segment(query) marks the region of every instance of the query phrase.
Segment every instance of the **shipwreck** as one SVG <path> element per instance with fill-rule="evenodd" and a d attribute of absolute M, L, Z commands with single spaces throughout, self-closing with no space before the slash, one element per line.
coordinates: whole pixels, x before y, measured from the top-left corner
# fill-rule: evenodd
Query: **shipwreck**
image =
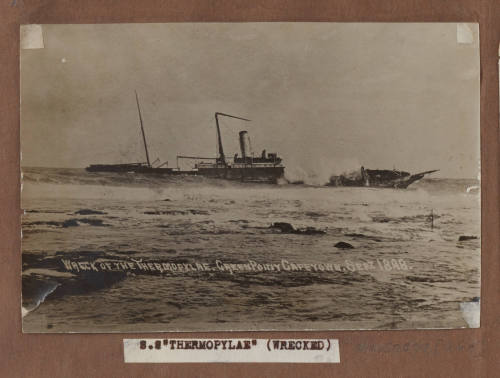
<path fill-rule="evenodd" d="M 119 164 L 92 164 L 85 168 L 90 172 L 105 172 L 134 173 L 164 175 L 195 175 L 228 180 L 236 180 L 244 182 L 254 182 L 277 183 L 280 178 L 284 176 L 284 166 L 281 159 L 277 153 L 266 153 L 266 149 L 256 157 L 252 151 L 249 134 L 245 129 L 239 132 L 240 157 L 237 152 L 231 159 L 225 155 L 219 123 L 219 117 L 227 117 L 247 122 L 251 121 L 245 118 L 219 112 L 215 112 L 215 120 L 217 143 L 217 156 L 209 157 L 177 155 L 177 167 L 168 167 L 168 162 L 161 163 L 158 158 L 151 163 L 139 101 L 137 93 L 135 93 L 140 126 L 145 152 L 146 162 L 142 162 Z M 179 168 L 179 161 L 184 159 L 195 160 L 193 169 L 183 170 Z"/>
<path fill-rule="evenodd" d="M 415 174 L 411 174 L 405 171 L 395 170 L 366 169 L 362 166 L 359 171 L 355 171 L 350 173 L 336 176 L 331 176 L 327 186 L 367 187 L 393 188 L 404 189 L 428 175 L 438 171 L 439 170 L 431 170 L 422 172 Z"/>

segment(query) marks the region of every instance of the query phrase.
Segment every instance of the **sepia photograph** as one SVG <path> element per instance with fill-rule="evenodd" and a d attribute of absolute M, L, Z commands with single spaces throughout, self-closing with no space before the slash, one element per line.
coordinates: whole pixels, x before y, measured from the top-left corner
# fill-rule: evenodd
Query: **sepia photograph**
<path fill-rule="evenodd" d="M 22 320 L 24 333 L 203 331 L 234 330 L 334 330 L 476 328 L 480 326 L 481 237 L 479 24 L 443 23 L 242 22 L 236 23 L 90 24 L 21 25 L 20 75 L 22 251 Z"/>

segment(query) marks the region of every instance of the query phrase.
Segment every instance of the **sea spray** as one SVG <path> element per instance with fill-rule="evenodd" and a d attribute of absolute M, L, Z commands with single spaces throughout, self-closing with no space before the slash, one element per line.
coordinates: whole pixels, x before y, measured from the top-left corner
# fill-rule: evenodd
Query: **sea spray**
<path fill-rule="evenodd" d="M 288 159 L 285 171 L 285 178 L 292 183 L 298 183 L 298 182 L 310 185 L 324 185 L 329 183 L 331 177 L 337 175 L 349 173 L 355 171 L 359 171 L 361 165 L 357 159 L 351 158 L 318 158 L 313 164 L 296 161 L 292 159 Z"/>

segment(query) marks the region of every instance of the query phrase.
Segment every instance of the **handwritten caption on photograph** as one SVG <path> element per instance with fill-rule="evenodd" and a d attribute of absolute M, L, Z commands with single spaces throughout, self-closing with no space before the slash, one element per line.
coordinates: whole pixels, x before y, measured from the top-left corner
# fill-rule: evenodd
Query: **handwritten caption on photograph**
<path fill-rule="evenodd" d="M 337 339 L 252 339 L 236 338 L 212 339 L 208 338 L 198 339 L 123 339 L 125 363 L 201 363 L 205 362 L 222 363 L 280 362 L 287 363 L 340 363 L 339 343 Z"/>
<path fill-rule="evenodd" d="M 66 271 L 79 272 L 92 271 L 97 272 L 140 271 L 138 272 L 165 273 L 208 272 L 224 272 L 232 274 L 250 272 L 345 272 L 368 271 L 391 271 L 395 270 L 406 271 L 413 269 L 404 259 L 381 259 L 356 261 L 348 260 L 338 263 L 301 263 L 291 262 L 284 259 L 276 263 L 262 263 L 250 260 L 244 263 L 229 263 L 217 260 L 213 263 L 201 262 L 185 263 L 139 260 L 134 259 L 117 261 L 109 260 L 100 260 L 88 261 L 82 260 L 60 259 Z"/>

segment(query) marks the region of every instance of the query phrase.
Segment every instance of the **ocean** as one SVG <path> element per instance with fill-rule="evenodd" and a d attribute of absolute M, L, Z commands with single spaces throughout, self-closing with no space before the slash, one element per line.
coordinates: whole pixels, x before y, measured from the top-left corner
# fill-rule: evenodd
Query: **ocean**
<path fill-rule="evenodd" d="M 477 180 L 425 179 L 404 189 L 351 188 L 285 184 L 275 185 L 242 183 L 192 176 L 188 177 L 109 173 L 89 173 L 82 169 L 23 168 L 22 216 L 22 307 L 24 332 L 126 332 L 217 330 L 290 330 L 448 328 L 468 327 L 461 310 L 461 303 L 480 301 L 480 196 Z M 271 227 L 279 222 L 288 226 Z"/>

